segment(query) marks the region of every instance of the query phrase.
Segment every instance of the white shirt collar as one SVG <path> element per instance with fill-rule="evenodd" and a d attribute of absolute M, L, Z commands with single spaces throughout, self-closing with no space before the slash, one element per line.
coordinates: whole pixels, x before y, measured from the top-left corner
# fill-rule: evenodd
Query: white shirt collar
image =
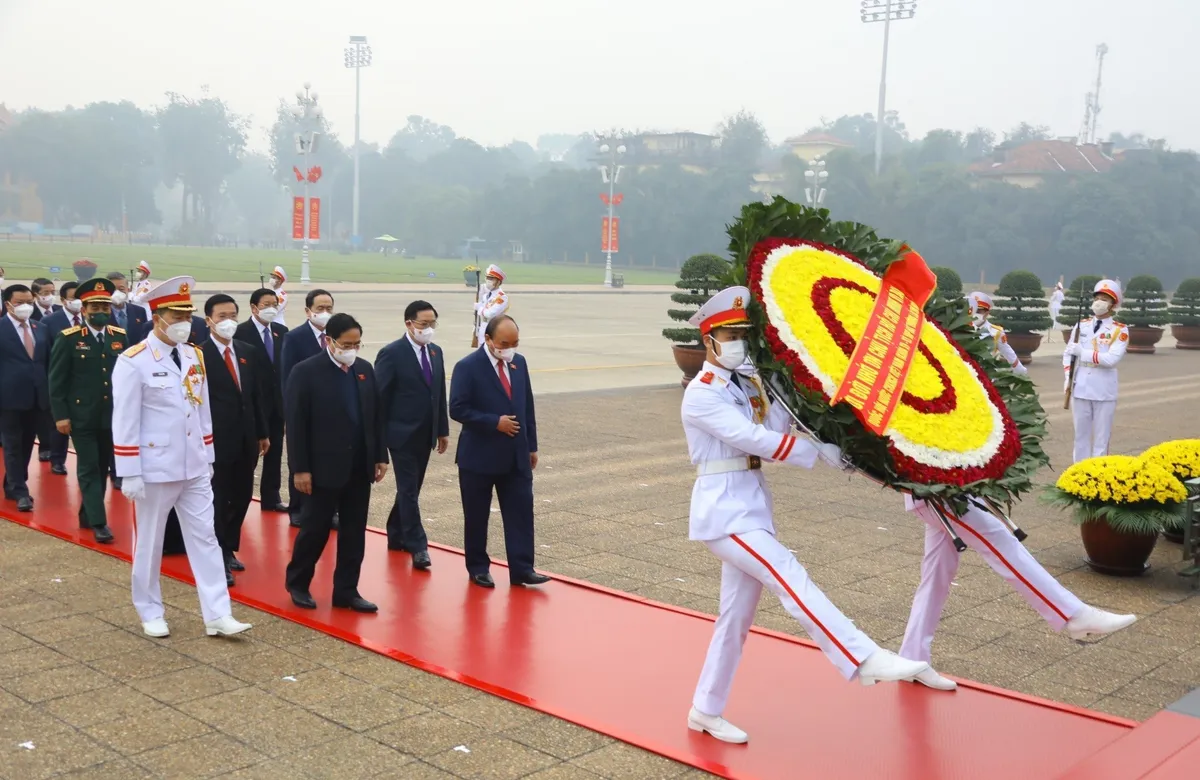
<path fill-rule="evenodd" d="M 105 331 L 96 329 L 89 323 L 87 323 L 86 326 L 88 330 L 89 330 L 93 337 L 104 335 Z"/>
<path fill-rule="evenodd" d="M 410 345 L 418 359 L 420 361 L 423 345 L 418 344 L 415 340 L 411 338 L 411 334 L 406 331 L 406 333 L 403 337 Z"/>
<path fill-rule="evenodd" d="M 345 366 L 334 358 L 330 350 L 326 349 L 325 351 L 326 355 L 331 362 L 341 370 L 348 372 L 351 367 Z"/>
<path fill-rule="evenodd" d="M 311 320 L 307 320 L 307 324 L 311 329 L 319 343 L 321 338 L 324 334 L 324 331 L 319 329 L 313 324 Z"/>
<path fill-rule="evenodd" d="M 222 344 L 221 341 L 216 338 L 211 338 L 212 343 L 216 346 L 223 360 L 224 358 L 226 350 L 233 351 L 235 358 L 237 353 L 233 350 L 232 339 L 228 345 Z"/>
<path fill-rule="evenodd" d="M 5 314 L 12 323 L 13 323 L 14 327 L 20 330 L 22 324 L 28 324 L 29 320 L 24 321 L 24 323 L 10 313 Z"/>

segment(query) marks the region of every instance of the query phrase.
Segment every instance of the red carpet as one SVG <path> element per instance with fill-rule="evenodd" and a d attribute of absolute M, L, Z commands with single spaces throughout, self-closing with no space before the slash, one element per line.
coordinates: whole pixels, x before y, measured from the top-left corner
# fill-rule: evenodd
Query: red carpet
<path fill-rule="evenodd" d="M 863 686 L 845 683 L 812 644 L 757 629 L 749 639 L 727 716 L 751 734 L 749 746 L 728 746 L 686 730 L 685 718 L 711 630 L 710 617 L 563 578 L 539 589 L 509 589 L 503 564 L 493 566 L 498 588 L 490 592 L 468 585 L 460 552 L 442 546 L 432 550 L 433 573 L 413 572 L 408 555 L 388 552 L 383 534 L 369 533 L 361 587 L 364 596 L 380 604 L 380 614 L 368 617 L 329 608 L 331 554 L 318 569 L 312 592 L 322 607 L 313 612 L 294 609 L 282 584 L 292 536 L 285 515 L 260 514 L 255 503 L 248 518 L 240 557 L 248 568 L 231 592 L 236 600 L 401 661 L 728 778 L 792 780 L 796 778 L 1030 780 L 1059 777 L 1091 758 L 1108 755 L 1099 765 L 1120 772 L 1122 756 L 1136 755 L 1136 766 L 1158 774 L 1086 774 L 1087 778 L 1171 777 L 1168 757 L 1200 745 L 1200 720 L 1181 718 L 1164 730 L 1153 721 L 1135 731 L 1133 722 L 967 682 L 954 694 L 933 692 L 911 684 Z M 77 527 L 78 494 L 73 479 L 51 476 L 47 464 L 33 463 L 31 489 L 37 505 L 34 514 L 17 514 L 13 501 L 0 504 L 0 513 L 18 523 L 129 561 L 131 550 L 131 507 L 119 494 L 110 499 L 110 521 L 118 544 L 101 547 Z M 185 557 L 164 559 L 165 575 L 192 582 Z M 138 618 L 129 604 L 130 628 Z"/>

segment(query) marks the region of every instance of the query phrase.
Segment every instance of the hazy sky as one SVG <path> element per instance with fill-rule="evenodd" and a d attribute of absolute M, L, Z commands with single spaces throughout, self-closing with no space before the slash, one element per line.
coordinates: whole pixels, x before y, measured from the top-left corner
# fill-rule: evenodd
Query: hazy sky
<path fill-rule="evenodd" d="M 516 138 L 533 143 L 539 134 L 609 128 L 711 131 L 724 116 L 743 108 L 758 114 L 774 141 L 802 132 L 823 117 L 876 111 L 883 25 L 860 23 L 858 0 L 365 0 L 103 0 L 0 0 L 0 101 L 18 110 L 32 105 L 52 109 L 95 101 L 129 99 L 147 108 L 162 102 L 166 90 L 197 94 L 202 83 L 256 123 L 255 148 L 266 145 L 260 128 L 273 121 L 275 103 L 309 80 L 342 137 L 353 137 L 354 78 L 343 66 L 344 43 L 351 34 L 367 35 L 374 51 L 374 65 L 363 73 L 362 136 L 384 144 L 410 113 L 430 117 L 483 144 L 502 144 Z M 914 137 L 936 127 L 1006 129 L 1022 120 L 1050 126 L 1055 135 L 1076 135 L 1095 74 L 1095 46 L 1107 42 L 1100 129 L 1167 138 L 1172 147 L 1200 149 L 1200 60 L 1195 51 L 1200 9 L 1196 0 L 1091 0 L 921 0 L 915 18 L 893 24 L 887 107 L 898 110 Z"/>

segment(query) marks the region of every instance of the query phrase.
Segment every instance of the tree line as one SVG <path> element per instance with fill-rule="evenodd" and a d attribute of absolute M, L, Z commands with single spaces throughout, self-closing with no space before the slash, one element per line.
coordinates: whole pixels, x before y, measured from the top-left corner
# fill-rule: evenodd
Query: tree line
<path fill-rule="evenodd" d="M 935 130 L 913 139 L 894 111 L 884 122 L 885 165 L 879 178 L 873 173 L 874 118 L 848 115 L 808 129 L 838 137 L 852 145 L 827 155 L 826 206 L 835 218 L 863 222 L 917 247 L 931 263 L 952 268 L 973 282 L 983 274 L 991 283 L 1013 269 L 1031 269 L 1046 283 L 1087 273 L 1131 277 L 1135 269 L 1156 274 L 1170 287 L 1200 266 L 1200 162 L 1193 152 L 1169 151 L 1163 141 L 1113 134 L 1118 148 L 1133 150 L 1106 175 L 1052 178 L 1036 189 L 973 179 L 967 166 L 1000 147 L 1048 137 L 1048 129 L 1023 123 L 1007 132 Z M 248 148 L 252 123 L 203 89 L 199 96 L 167 94 L 164 104 L 148 111 L 129 102 L 96 104 L 53 112 L 24 110 L 0 137 L 0 170 L 37 183 L 50 227 L 92 224 L 108 230 L 150 230 L 167 239 L 203 244 L 219 240 L 286 242 L 291 230 L 290 198 L 302 160 L 293 147 L 295 132 L 317 128 L 323 136 L 309 163 L 323 170 L 309 194 L 323 198 L 324 236 L 342 244 L 350 237 L 353 176 L 352 152 L 324 116 L 305 128 L 281 99 L 262 154 Z M 639 134 L 625 130 L 543 135 L 535 142 L 485 147 L 427 118 L 412 115 L 385 145 L 360 145 L 362 236 L 392 235 L 408 254 L 454 256 L 467 238 L 485 238 L 491 251 L 520 241 L 528 261 L 553 262 L 600 255 L 600 219 L 606 212 L 596 147 L 603 141 L 616 145 Z M 804 203 L 805 163 L 782 145 L 772 143 L 756 116 L 741 111 L 713 130 L 720 143 L 699 155 L 702 169 L 630 152 L 619 180 L 621 235 L 618 263 L 674 267 L 693 254 L 722 251 L 728 241 L 723 231 L 744 203 L 764 198 L 754 174 L 777 171 L 769 191 Z"/>

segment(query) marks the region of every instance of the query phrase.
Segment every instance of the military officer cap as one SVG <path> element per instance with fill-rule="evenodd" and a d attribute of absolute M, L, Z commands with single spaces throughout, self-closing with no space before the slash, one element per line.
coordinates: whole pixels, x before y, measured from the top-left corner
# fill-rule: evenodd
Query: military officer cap
<path fill-rule="evenodd" d="M 270 276 L 277 278 L 281 284 L 287 282 L 287 275 L 282 266 L 277 265 L 271 272 Z"/>
<path fill-rule="evenodd" d="M 194 278 L 187 276 L 178 276 L 167 280 L 154 287 L 146 296 L 147 305 L 152 312 L 162 309 L 168 309 L 177 311 L 194 312 L 195 308 L 192 301 L 191 293 L 195 286 Z"/>
<path fill-rule="evenodd" d="M 1111 298 L 1115 306 L 1119 306 L 1122 301 L 1122 288 L 1119 282 L 1107 279 L 1103 279 L 1095 285 L 1093 294 L 1103 294 Z"/>
<path fill-rule="evenodd" d="M 76 291 L 76 297 L 85 305 L 90 302 L 111 303 L 113 294 L 116 290 L 114 283 L 106 278 L 100 278 L 86 281 L 80 284 Z"/>
<path fill-rule="evenodd" d="M 992 299 L 988 294 L 977 291 L 972 291 L 967 297 L 971 313 L 973 314 L 979 311 L 990 312 L 993 305 Z"/>
<path fill-rule="evenodd" d="M 490 264 L 486 271 L 486 277 L 490 278 L 494 278 L 498 280 L 502 283 L 506 278 L 500 267 L 494 264 Z"/>
<path fill-rule="evenodd" d="M 752 326 L 746 308 L 750 298 L 749 288 L 739 286 L 725 289 L 712 296 L 689 320 L 689 324 L 700 329 L 702 335 L 708 335 L 713 329 L 723 327 L 744 329 Z"/>
<path fill-rule="evenodd" d="M 144 260 L 139 262 L 137 268 L 143 272 L 148 278 L 151 273 L 151 269 L 148 263 Z"/>

